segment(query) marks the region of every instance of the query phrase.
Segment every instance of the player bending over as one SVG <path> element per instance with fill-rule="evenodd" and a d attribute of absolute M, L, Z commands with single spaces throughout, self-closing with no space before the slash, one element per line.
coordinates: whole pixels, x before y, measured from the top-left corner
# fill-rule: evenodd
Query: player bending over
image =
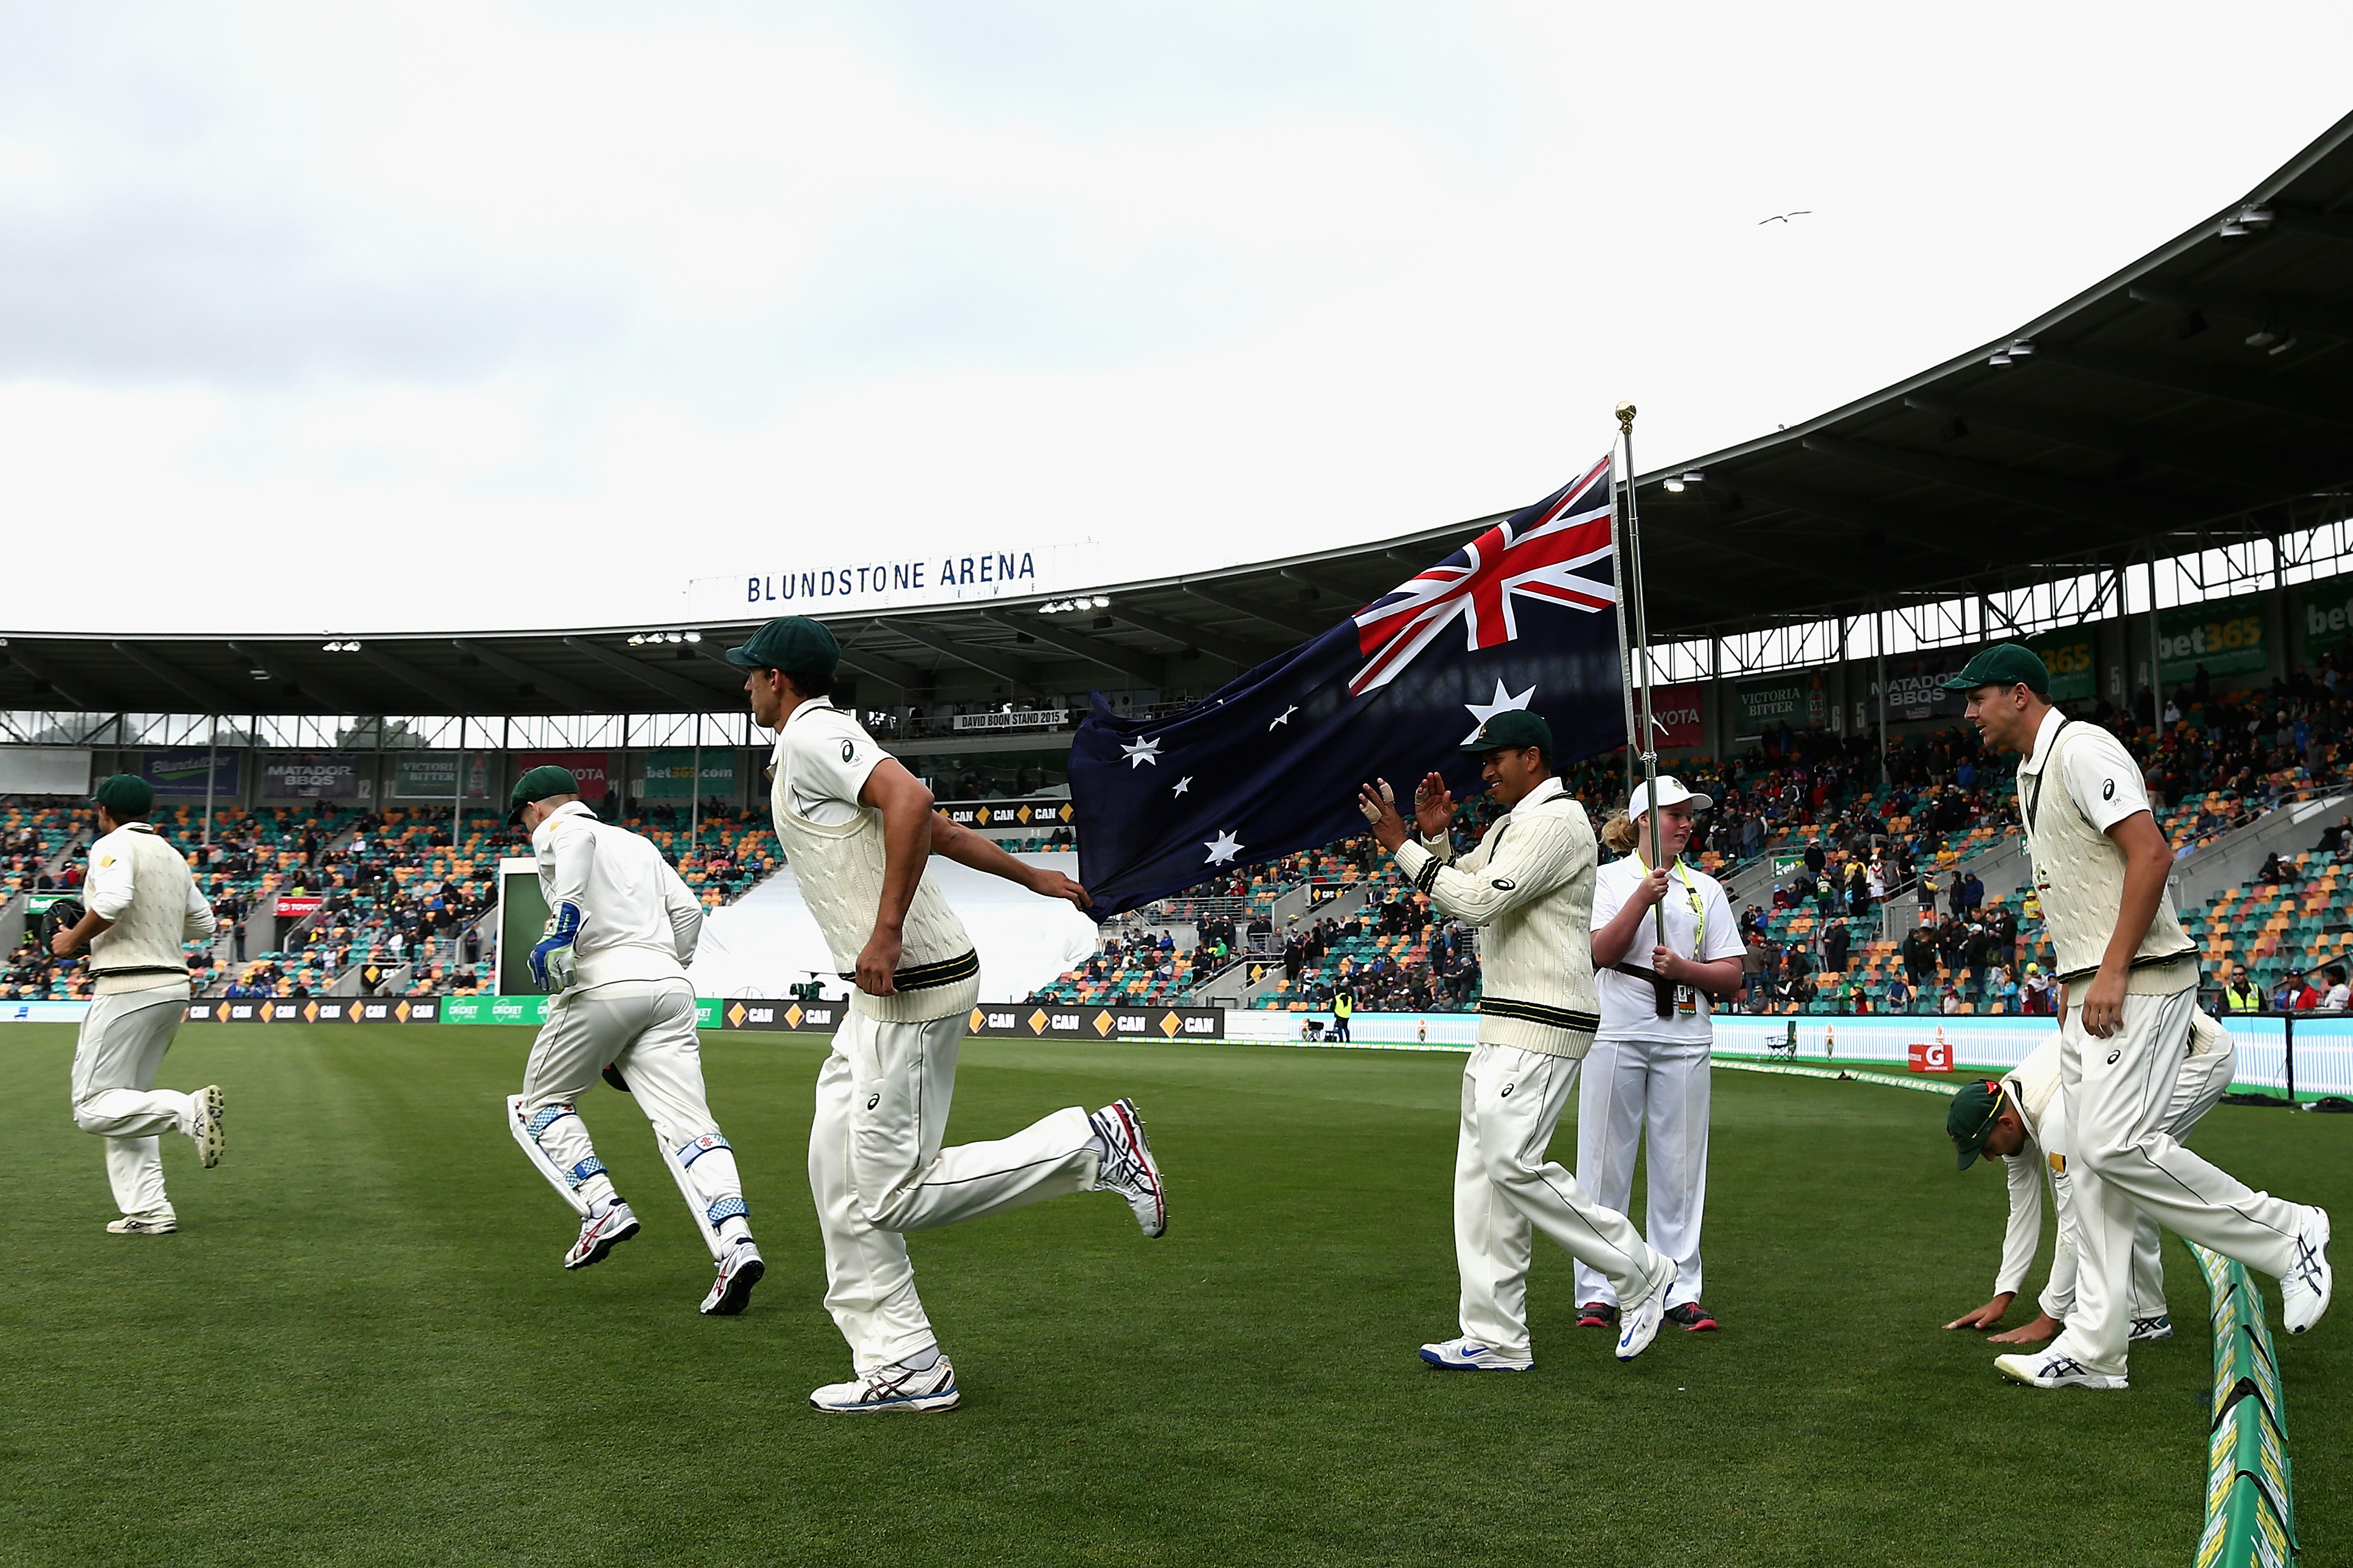
<path fill-rule="evenodd" d="M 554 996 L 527 1061 L 522 1092 L 507 1100 L 509 1128 L 529 1158 L 581 1217 L 579 1235 L 563 1262 L 567 1270 L 595 1265 L 640 1227 L 596 1152 L 575 1103 L 608 1063 L 648 1116 L 662 1153 L 716 1262 L 716 1278 L 699 1310 L 712 1316 L 741 1313 L 765 1268 L 751 1233 L 734 1155 L 709 1110 L 700 1063 L 696 1003 L 686 973 L 701 934 L 702 907 L 653 845 L 638 835 L 602 822 L 579 800 L 576 778 L 564 768 L 543 765 L 526 772 L 512 793 L 510 818 L 530 832 L 551 921 L 530 959 L 533 978 Z"/>
<path fill-rule="evenodd" d="M 2189 1042 L 2199 974 L 2196 951 L 2165 894 L 2174 856 L 2149 807 L 2137 766 L 2114 734 L 2093 723 L 2070 721 L 2050 703 L 2048 669 L 2031 649 L 2011 643 L 1982 651 L 1946 687 L 1968 692 L 1966 714 L 1991 747 L 2022 752 L 2016 784 L 2034 879 L 2063 990 L 2058 1099 L 2066 1120 L 2070 1175 L 2089 1177 L 2076 1205 L 2077 1296 L 2064 1330 L 2045 1351 L 1997 1357 L 1997 1370 L 2035 1388 L 2126 1389 L 2133 1234 L 2143 1215 L 2227 1258 L 2280 1279 L 2284 1328 L 2304 1333 L 2326 1312 L 2332 1294 L 2327 1213 L 2256 1192 L 2179 1143 L 2166 1121 Z"/>
<path fill-rule="evenodd" d="M 2034 1321 L 1990 1337 L 1993 1343 L 2040 1344 L 2062 1331 L 2074 1303 L 2077 1274 L 2077 1194 L 2063 1152 L 2069 1142 L 2060 1087 L 2060 1045 L 2054 1034 L 2006 1078 L 1965 1085 L 1954 1098 L 1947 1125 L 1963 1170 L 1982 1155 L 2004 1157 L 2009 1196 L 2009 1221 L 1993 1299 L 1946 1326 L 1947 1330 L 1998 1328 L 2023 1282 L 2040 1239 L 2042 1187 L 2047 1179 L 2059 1226 L 2052 1269 Z M 2235 1068 L 2235 1047 L 2224 1028 L 2202 1013 L 2194 1013 L 2190 1038 L 2161 1124 L 2170 1137 L 2182 1140 L 2226 1090 Z M 2144 1215 L 2137 1222 L 2132 1240 L 2129 1342 L 2170 1339 L 2158 1227 Z"/>
<path fill-rule="evenodd" d="M 121 773 L 103 780 L 93 795 L 101 835 L 90 847 L 82 907 L 60 905 L 76 921 L 55 931 L 49 946 L 63 958 L 89 944 L 95 998 L 80 1026 L 70 1074 L 74 1121 L 81 1131 L 104 1137 L 108 1176 L 121 1216 L 106 1226 L 114 1234 L 164 1234 L 177 1229 L 175 1213 L 165 1194 L 158 1135 L 169 1130 L 192 1138 L 204 1168 L 216 1166 L 223 1152 L 223 1094 L 217 1085 L 185 1093 L 153 1089 L 161 1063 L 186 1014 L 190 987 L 184 942 L 213 936 L 217 923 L 182 857 L 147 824 L 154 791 L 142 778 Z"/>
<path fill-rule="evenodd" d="M 1606 1279 L 1623 1305 L 1616 1352 L 1621 1362 L 1636 1358 L 1655 1338 L 1676 1262 L 1644 1241 L 1625 1215 L 1598 1204 L 1546 1151 L 1600 1021 L 1589 943 L 1598 846 L 1586 811 L 1552 772 L 1549 725 L 1523 710 L 1493 716 L 1463 748 L 1482 757 L 1491 793 L 1508 810 L 1471 853 L 1455 859 L 1447 837 L 1455 805 L 1440 776 L 1431 773 L 1416 791 L 1417 843 L 1396 810 L 1388 784 L 1364 785 L 1357 802 L 1378 843 L 1440 912 L 1484 929 L 1480 951 L 1485 985 L 1476 1046 L 1464 1068 L 1454 1189 L 1454 1227 L 1461 1280 L 1460 1338 L 1420 1347 L 1423 1361 L 1448 1370 L 1525 1371 L 1533 1365 L 1525 1300 L 1534 1226 Z"/>
<path fill-rule="evenodd" d="M 934 812 L 929 790 L 878 746 L 853 717 L 827 700 L 840 652 L 831 632 L 807 617 L 778 617 L 726 657 L 747 672 L 745 685 L 754 720 L 776 731 L 771 802 L 777 837 L 839 973 L 856 986 L 818 1081 L 808 1170 L 828 1260 L 827 1306 L 851 1347 L 855 1376 L 811 1394 L 815 1409 L 847 1414 L 952 1409 L 961 1394 L 916 1292 L 902 1233 L 955 1224 L 1070 1193 L 1108 1188 L 1125 1197 L 1147 1237 L 1164 1234 L 1167 1216 L 1161 1178 L 1133 1102 L 1123 1098 L 1092 1115 L 1071 1106 L 1002 1141 L 943 1148 L 959 1045 L 978 994 L 979 961 L 970 938 L 926 868 L 934 852 L 1085 910 L 1086 891 L 1063 875 L 1030 867 Z"/>

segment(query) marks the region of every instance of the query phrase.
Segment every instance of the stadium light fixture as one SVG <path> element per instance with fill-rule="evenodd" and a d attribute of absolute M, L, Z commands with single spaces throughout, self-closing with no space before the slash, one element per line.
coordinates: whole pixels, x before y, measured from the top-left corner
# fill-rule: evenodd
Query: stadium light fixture
<path fill-rule="evenodd" d="M 1092 602 L 1094 607 L 1100 609 L 1110 607 L 1112 602 L 1109 597 L 1098 595 L 1093 597 Z"/>
<path fill-rule="evenodd" d="M 1685 489 L 1685 483 L 1680 476 L 1669 478 L 1663 484 L 1663 489 L 1670 493 L 1682 493 Z"/>
<path fill-rule="evenodd" d="M 683 640 L 690 644 L 698 644 L 702 639 L 702 636 L 699 631 L 689 631 L 684 634 Z"/>
<path fill-rule="evenodd" d="M 643 634 L 634 634 L 627 641 L 629 646 L 641 646 L 646 640 Z"/>
<path fill-rule="evenodd" d="M 2256 231 L 2268 228 L 2274 220 L 2275 213 L 2270 206 L 2256 202 L 2242 205 L 2236 213 L 2225 217 L 2220 225 L 2219 233 L 2221 237 L 2242 237 Z"/>

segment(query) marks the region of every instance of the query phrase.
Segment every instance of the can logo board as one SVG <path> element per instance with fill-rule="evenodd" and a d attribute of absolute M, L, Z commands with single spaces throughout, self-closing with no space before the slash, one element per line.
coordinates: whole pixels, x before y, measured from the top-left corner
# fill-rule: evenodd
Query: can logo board
<path fill-rule="evenodd" d="M 1907 1068 L 1914 1072 L 1949 1072 L 1953 1069 L 1952 1048 L 1949 1043 L 1941 1040 L 1932 1043 L 1912 1043 L 1907 1047 Z"/>

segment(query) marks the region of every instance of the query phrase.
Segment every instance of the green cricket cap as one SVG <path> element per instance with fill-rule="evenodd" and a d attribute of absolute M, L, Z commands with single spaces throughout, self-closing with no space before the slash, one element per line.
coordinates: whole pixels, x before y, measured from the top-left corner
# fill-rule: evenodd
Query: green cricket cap
<path fill-rule="evenodd" d="M 575 775 L 566 768 L 544 763 L 528 770 L 517 782 L 511 793 L 508 823 L 519 822 L 523 806 L 558 795 L 579 794 L 579 785 Z"/>
<path fill-rule="evenodd" d="M 1980 1080 L 1963 1086 L 1955 1095 L 1947 1113 L 1947 1133 L 1955 1144 L 1958 1170 L 1966 1170 L 1978 1159 L 2008 1096 L 2000 1084 L 1994 1080 Z"/>
<path fill-rule="evenodd" d="M 754 632 L 744 645 L 725 650 L 729 663 L 746 668 L 832 672 L 839 662 L 840 649 L 835 636 L 822 624 L 807 616 L 784 616 L 770 620 Z"/>
<path fill-rule="evenodd" d="M 154 790 L 149 782 L 135 775 L 120 773 L 106 778 L 97 786 L 91 797 L 93 803 L 107 806 L 120 817 L 137 817 L 145 816 L 152 808 L 154 798 Z"/>
<path fill-rule="evenodd" d="M 1941 683 L 1945 690 L 1966 691 L 1988 685 L 2008 686 L 2023 683 L 2038 695 L 2047 699 L 2050 691 L 2049 671 L 2042 658 L 2023 644 L 2007 643 L 1988 647 L 1971 658 L 1962 670 Z"/>
<path fill-rule="evenodd" d="M 1548 758 L 1555 745 L 1549 725 L 1541 716 L 1521 710 L 1510 710 L 1491 716 L 1461 749 L 1468 753 L 1483 754 L 1499 750 L 1517 750 L 1532 746 L 1541 748 Z"/>

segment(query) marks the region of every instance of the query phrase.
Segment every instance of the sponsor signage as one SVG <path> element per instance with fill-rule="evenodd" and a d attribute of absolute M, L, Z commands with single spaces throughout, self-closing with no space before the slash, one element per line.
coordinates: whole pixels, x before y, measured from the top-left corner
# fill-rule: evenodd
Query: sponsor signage
<path fill-rule="evenodd" d="M 2270 662 L 2261 596 L 2248 595 L 2158 612 L 2159 679 L 2168 684 L 2192 680 L 2201 667 L 2210 677 L 2263 672 Z"/>
<path fill-rule="evenodd" d="M 396 752 L 390 786 L 391 798 L 454 801 L 459 753 L 453 752 Z M 489 798 L 487 754 L 480 752 L 464 753 L 466 772 L 465 798 L 472 801 Z"/>
<path fill-rule="evenodd" d="M 984 1004 L 975 1007 L 967 1023 L 967 1034 L 979 1037 L 1053 1038 L 1144 1040 L 1218 1039 L 1224 1037 L 1224 1009 L 1157 1006 L 1124 1007 L 1031 1002 L 1014 1004 Z"/>
<path fill-rule="evenodd" d="M 968 1036 L 983 1038 L 1061 1038 L 1089 1040 L 1135 1040 L 1220 1039 L 1224 1033 L 1225 1009 L 1158 1006 L 1113 1007 L 1032 1002 L 976 1005 L 965 1023 Z M 729 998 L 715 1002 L 724 1029 L 830 1034 L 839 1027 L 847 1005 L 839 1001 L 807 1003 L 795 1000 Z"/>
<path fill-rule="evenodd" d="M 271 799 L 352 797 L 360 795 L 360 781 L 353 758 L 326 754 L 280 754 L 264 758 L 262 796 Z"/>
<path fill-rule="evenodd" d="M 188 1022 L 293 1024 L 430 1024 L 442 1021 L 441 1014 L 448 1002 L 468 999 L 426 996 L 378 998 L 332 997 L 275 997 L 202 999 L 189 1003 L 185 1016 Z"/>
<path fill-rule="evenodd" d="M 1069 710 L 1018 710 L 955 715 L 951 727 L 956 731 L 1050 728 L 1061 728 L 1070 722 Z"/>
<path fill-rule="evenodd" d="M 1703 744 L 1703 687 L 1699 683 L 1653 688 L 1651 693 L 1653 736 L 1657 750 L 1694 748 Z"/>
<path fill-rule="evenodd" d="M 241 752 L 227 751 L 213 752 L 201 749 L 174 751 L 152 751 L 142 753 L 139 773 L 152 786 L 158 797 L 203 798 L 207 795 L 207 763 L 210 760 L 211 794 L 216 798 L 233 797 L 239 790 Z"/>
<path fill-rule="evenodd" d="M 2052 633 L 2030 639 L 2028 645 L 2043 661 L 2051 675 L 2051 699 L 2055 702 L 2095 700 L 2097 695 L 2096 667 L 2094 640 L 2087 631 Z"/>
<path fill-rule="evenodd" d="M 518 776 L 537 766 L 554 765 L 569 770 L 579 783 L 581 797 L 587 800 L 603 800 L 608 794 L 607 753 L 585 752 L 523 752 L 517 759 Z"/>
<path fill-rule="evenodd" d="M 1005 800 L 937 803 L 934 808 L 957 826 L 1002 831 L 1009 827 L 1035 827 L 1042 831 L 1076 825 L 1076 811 L 1069 799 L 1038 800 Z"/>
<path fill-rule="evenodd" d="M 1889 660 L 1886 667 L 1886 714 L 1890 722 L 1958 716 L 1965 710 L 1965 694 L 1945 690 L 1941 683 L 1967 662 L 1964 656 L 1948 655 Z"/>
<path fill-rule="evenodd" d="M 1034 589 L 1039 582 L 1036 551 L 1014 548 L 955 555 L 859 563 L 801 563 L 781 572 L 744 577 L 743 605 L 762 606 L 811 601 L 857 602 L 960 588 Z"/>
<path fill-rule="evenodd" d="M 2295 591 L 2295 617 L 2301 628 L 2303 658 L 2309 662 L 2326 653 L 2343 650 L 2353 635 L 2353 576 L 2340 576 L 2298 586 Z"/>
<path fill-rule="evenodd" d="M 1940 1038 L 1933 1043 L 1912 1043 L 1907 1046 L 1907 1070 L 1917 1073 L 1943 1073 L 1953 1071 L 1953 1050 L 1949 1043 Z"/>
<path fill-rule="evenodd" d="M 545 1022 L 551 997 L 546 995 L 478 995 L 448 996 L 443 1004 L 439 1019 L 440 1023 L 538 1026 Z"/>
<path fill-rule="evenodd" d="M 299 920 L 316 913 L 324 901 L 322 896 L 301 894 L 279 894 L 276 903 L 277 918 Z"/>
<path fill-rule="evenodd" d="M 1821 670 L 1799 671 L 1739 681 L 1735 687 L 1737 739 L 1756 738 L 1786 726 L 1793 731 L 1824 726 L 1828 719 L 1828 699 Z"/>
<path fill-rule="evenodd" d="M 696 795 L 697 753 L 693 749 L 655 750 L 645 754 L 642 773 L 637 777 L 633 793 L 644 799 L 689 799 Z M 736 752 L 728 748 L 708 748 L 700 752 L 701 797 L 707 799 L 715 796 L 733 798 L 735 784 Z"/>

